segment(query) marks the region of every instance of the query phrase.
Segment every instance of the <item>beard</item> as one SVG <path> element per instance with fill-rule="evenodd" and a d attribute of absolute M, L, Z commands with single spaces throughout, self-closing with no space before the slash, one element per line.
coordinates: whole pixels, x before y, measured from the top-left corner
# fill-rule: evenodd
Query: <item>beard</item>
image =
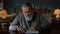
<path fill-rule="evenodd" d="M 32 20 L 33 14 L 31 13 L 24 13 L 25 19 L 28 21 Z"/>
<path fill-rule="evenodd" d="M 30 12 L 23 12 L 24 15 L 28 17 L 29 16 L 33 13 L 29 11 Z"/>

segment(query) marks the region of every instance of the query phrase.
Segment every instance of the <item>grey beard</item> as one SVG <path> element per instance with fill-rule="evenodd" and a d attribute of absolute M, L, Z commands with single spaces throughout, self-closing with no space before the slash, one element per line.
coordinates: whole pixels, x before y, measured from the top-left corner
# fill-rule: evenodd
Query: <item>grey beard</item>
<path fill-rule="evenodd" d="M 30 17 L 26 17 L 27 22 L 28 21 L 32 20 L 32 17 L 28 18 Z"/>
<path fill-rule="evenodd" d="M 28 16 L 24 14 L 26 21 L 28 21 L 32 20 L 32 18 L 33 14 L 31 14 Z"/>

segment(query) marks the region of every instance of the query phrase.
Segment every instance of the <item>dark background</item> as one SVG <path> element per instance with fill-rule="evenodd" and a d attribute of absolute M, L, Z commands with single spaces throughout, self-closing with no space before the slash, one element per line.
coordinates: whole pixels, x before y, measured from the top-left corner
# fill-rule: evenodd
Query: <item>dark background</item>
<path fill-rule="evenodd" d="M 31 2 L 35 4 L 35 8 L 48 8 L 46 9 L 54 8 L 55 7 L 60 8 L 60 0 L 4 0 L 4 6 L 5 4 L 4 8 L 6 9 L 13 8 L 17 9 L 21 7 L 21 4 L 28 1 L 29 2 Z"/>

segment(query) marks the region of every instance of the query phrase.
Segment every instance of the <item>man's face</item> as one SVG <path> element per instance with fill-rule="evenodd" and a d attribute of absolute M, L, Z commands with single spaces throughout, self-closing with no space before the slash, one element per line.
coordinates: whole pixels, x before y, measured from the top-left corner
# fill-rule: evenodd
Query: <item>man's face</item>
<path fill-rule="evenodd" d="M 26 13 L 29 11 L 29 7 L 25 6 L 22 6 L 22 10 L 25 14 Z"/>
<path fill-rule="evenodd" d="M 31 11 L 30 13 L 30 7 L 24 6 L 22 6 L 22 10 L 23 12 L 26 16 L 30 15 Z"/>

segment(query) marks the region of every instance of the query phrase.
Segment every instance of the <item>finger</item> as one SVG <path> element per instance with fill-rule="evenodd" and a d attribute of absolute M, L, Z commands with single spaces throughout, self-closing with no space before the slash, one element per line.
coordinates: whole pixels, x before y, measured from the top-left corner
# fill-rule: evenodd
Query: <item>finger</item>
<path fill-rule="evenodd" d="M 25 33 L 25 30 L 22 28 L 18 28 L 17 30 L 22 33 Z"/>
<path fill-rule="evenodd" d="M 20 30 L 24 33 L 25 33 L 25 30 L 23 29 Z"/>
<path fill-rule="evenodd" d="M 17 29 L 19 33 L 23 33 L 22 29 Z"/>
<path fill-rule="evenodd" d="M 22 28 L 20 27 L 16 29 L 18 30 L 18 31 L 22 33 L 25 33 L 25 30 Z"/>

